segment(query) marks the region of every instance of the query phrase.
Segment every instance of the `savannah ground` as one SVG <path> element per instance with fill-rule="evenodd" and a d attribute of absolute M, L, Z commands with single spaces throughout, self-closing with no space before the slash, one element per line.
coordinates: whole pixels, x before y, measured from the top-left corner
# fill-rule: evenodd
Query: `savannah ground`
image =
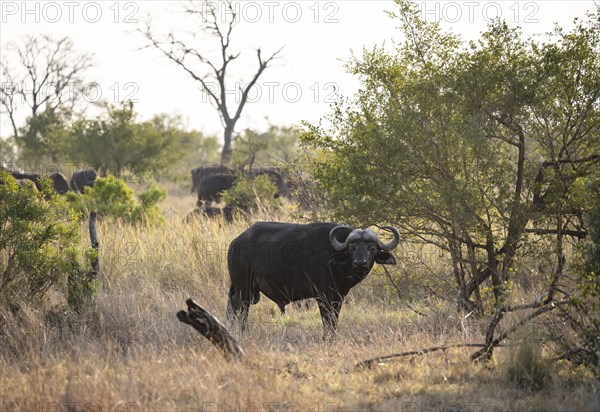
<path fill-rule="evenodd" d="M 61 302 L 49 299 L 50 314 L 42 315 L 40 308 L 25 308 L 16 319 L 3 312 L 5 328 L 3 345 L 0 349 L 0 410 L 96 411 L 100 410 L 313 411 L 360 410 L 441 411 L 492 411 L 597 410 L 600 400 L 600 384 L 583 370 L 575 370 L 568 364 L 546 362 L 536 342 L 541 332 L 543 319 L 522 334 L 522 339 L 508 342 L 510 346 L 496 350 L 493 360 L 487 365 L 474 365 L 468 358 L 475 348 L 455 349 L 402 359 L 368 369 L 353 370 L 354 363 L 376 356 L 450 343 L 482 342 L 487 318 L 458 315 L 454 302 L 420 289 L 409 308 L 405 300 L 398 299 L 379 267 L 374 269 L 367 280 L 352 290 L 341 311 L 339 335 L 333 343 L 323 342 L 321 318 L 313 301 L 307 309 L 290 305 L 284 317 L 266 297 L 250 309 L 250 331 L 244 336 L 236 335 L 250 362 L 246 365 L 225 361 L 221 354 L 192 328 L 177 321 L 174 314 L 185 307 L 185 298 L 192 297 L 223 321 L 229 281 L 226 265 L 227 244 L 251 224 L 241 219 L 230 225 L 201 219 L 191 225 L 182 222 L 195 201 L 184 190 L 171 188 L 169 198 L 161 207 L 167 221 L 160 227 L 137 227 L 108 220 L 99 222 L 101 283 L 96 306 L 79 318 L 61 313 Z M 426 256 L 428 272 L 402 261 L 393 271 L 428 278 L 439 286 L 448 281 L 448 296 L 452 296 L 452 286 L 443 265 L 434 254 Z M 532 301 L 539 291 L 534 284 L 525 288 L 518 285 L 512 295 L 514 303 Z M 259 215 L 251 219 L 293 219 L 289 216 Z M 401 289 L 411 286 L 399 279 Z M 400 246 L 395 256 L 407 251 Z M 85 223 L 81 229 L 87 240 Z"/>

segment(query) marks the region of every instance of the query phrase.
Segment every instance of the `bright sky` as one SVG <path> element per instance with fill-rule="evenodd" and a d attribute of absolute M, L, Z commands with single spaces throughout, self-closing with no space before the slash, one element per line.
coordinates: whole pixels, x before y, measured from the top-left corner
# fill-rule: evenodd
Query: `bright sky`
<path fill-rule="evenodd" d="M 350 51 L 401 40 L 396 23 L 385 14 L 385 10 L 395 10 L 395 5 L 392 0 L 326 1 L 242 1 L 237 4 L 241 22 L 233 34 L 234 47 L 242 52 L 239 61 L 235 61 L 233 81 L 243 85 L 256 68 L 255 48 L 260 46 L 265 56 L 284 46 L 281 57 L 260 79 L 237 127 L 237 132 L 249 127 L 262 129 L 269 123 L 285 125 L 298 123 L 302 120 L 317 122 L 328 110 L 330 103 L 341 95 L 352 96 L 359 84 L 354 77 L 345 73 L 342 62 L 350 57 Z M 144 120 L 158 113 L 179 113 L 186 119 L 187 126 L 211 134 L 222 134 L 218 116 L 196 83 L 188 74 L 154 50 L 139 50 L 145 43 L 144 37 L 135 31 L 150 15 L 156 35 L 189 29 L 197 34 L 198 48 L 214 51 L 216 46 L 194 29 L 194 23 L 179 12 L 181 4 L 173 1 L 109 1 L 0 1 L 0 45 L 3 59 L 7 56 L 7 43 L 18 41 L 25 35 L 48 34 L 71 37 L 78 50 L 94 53 L 94 66 L 86 78 L 99 83 L 102 98 L 114 102 L 127 98 L 137 100 L 136 109 Z M 488 20 L 499 15 L 511 25 L 520 25 L 527 34 L 543 33 L 552 29 L 554 22 L 570 28 L 573 18 L 595 9 L 594 1 L 425 1 L 418 2 L 423 17 L 429 21 L 442 21 L 443 26 L 468 39 L 476 38 Z M 7 137 L 11 132 L 6 114 L 2 114 L 0 121 L 0 136 Z M 231 86 L 229 99 L 236 99 L 235 87 Z"/>

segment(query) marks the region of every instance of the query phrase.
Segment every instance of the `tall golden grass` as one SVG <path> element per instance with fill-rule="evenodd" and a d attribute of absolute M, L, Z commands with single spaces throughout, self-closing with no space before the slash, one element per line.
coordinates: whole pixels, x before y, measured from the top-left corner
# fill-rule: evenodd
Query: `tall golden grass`
<path fill-rule="evenodd" d="M 598 410 L 600 385 L 582 372 L 559 364 L 544 372 L 541 388 L 519 385 L 517 361 L 524 356 L 544 356 L 539 350 L 498 349 L 491 366 L 475 366 L 467 359 L 473 349 L 458 349 L 410 358 L 364 370 L 351 369 L 356 362 L 375 356 L 447 343 L 483 341 L 482 321 L 459 315 L 451 302 L 432 295 L 412 303 L 413 308 L 428 315 L 423 317 L 384 291 L 386 281 L 379 269 L 370 275 L 373 279 L 354 288 L 342 309 L 338 339 L 331 343 L 323 342 L 321 321 L 315 304 L 306 309 L 291 306 L 285 316 L 280 315 L 277 306 L 264 297 L 250 311 L 250 332 L 238 338 L 250 360 L 249 364 L 227 363 L 220 353 L 191 328 L 176 321 L 175 314 L 190 296 L 223 320 L 229 282 L 226 264 L 227 244 L 251 223 L 242 219 L 229 225 L 218 220 L 199 219 L 190 224 L 182 223 L 194 204 L 190 195 L 172 196 L 162 207 L 168 222 L 158 227 L 136 227 L 107 220 L 99 222 L 102 285 L 97 298 L 97 306 L 78 319 L 61 313 L 61 300 L 49 298 L 47 311 L 24 307 L 16 317 L 6 312 L 0 313 L 5 330 L 0 351 L 0 410 L 54 410 L 64 411 L 121 410 L 292 411 L 375 410 L 440 411 L 452 410 L 481 411 Z M 430 254 L 425 277 L 444 277 L 444 265 Z M 401 261 L 397 273 L 413 273 L 415 268 Z M 259 213 L 253 220 L 290 218 Z M 513 296 L 526 300 L 526 292 L 516 291 Z"/>

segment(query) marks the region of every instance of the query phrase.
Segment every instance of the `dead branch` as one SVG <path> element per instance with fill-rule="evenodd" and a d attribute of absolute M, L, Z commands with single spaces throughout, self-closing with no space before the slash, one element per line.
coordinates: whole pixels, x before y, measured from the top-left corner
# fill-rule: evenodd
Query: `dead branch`
<path fill-rule="evenodd" d="M 377 364 L 401 357 L 421 355 L 447 349 L 465 347 L 477 347 L 482 348 L 470 356 L 472 361 L 490 359 L 494 348 L 499 347 L 503 347 L 502 342 L 509 336 L 522 326 L 535 318 L 560 306 L 570 303 L 568 295 L 560 301 L 554 302 L 550 300 L 551 296 L 549 292 L 545 292 L 538 297 L 535 302 L 528 304 L 513 306 L 506 305 L 498 309 L 491 321 L 486 332 L 486 341 L 484 344 L 476 343 L 460 343 L 444 345 L 381 356 L 362 361 L 355 364 L 354 368 L 358 369 L 366 367 L 370 368 Z M 507 312 L 538 308 L 536 310 L 523 318 L 517 323 L 494 339 L 493 337 L 495 329 Z"/>
<path fill-rule="evenodd" d="M 422 355 L 436 351 L 445 350 L 453 348 L 470 347 L 484 347 L 484 344 L 472 343 L 458 343 L 456 344 L 451 344 L 431 347 L 422 349 L 403 352 L 387 355 L 377 357 L 362 361 L 357 363 L 354 367 L 356 369 L 367 368 L 371 369 L 374 365 L 397 358 L 402 357 L 418 355 Z"/>
<path fill-rule="evenodd" d="M 559 306 L 570 303 L 570 299 L 566 298 L 557 302 L 550 302 L 545 304 L 538 300 L 543 297 L 546 299 L 547 295 L 545 292 L 536 302 L 525 305 L 521 305 L 514 307 L 506 306 L 499 308 L 489 325 L 486 334 L 486 343 L 483 348 L 471 355 L 471 361 L 477 361 L 480 359 L 486 361 L 490 359 L 493 353 L 493 349 L 498 346 L 505 339 L 523 325 L 541 315 L 554 309 Z M 522 319 L 506 331 L 499 335 L 497 338 L 493 339 L 493 335 L 496 327 L 505 313 L 518 310 L 530 309 L 531 308 L 539 308 Z"/>
<path fill-rule="evenodd" d="M 192 326 L 201 334 L 221 350 L 227 359 L 240 360 L 245 360 L 245 354 L 235 339 L 220 321 L 212 315 L 205 309 L 190 298 L 185 301 L 188 308 L 187 312 L 183 310 L 176 313 L 176 317 L 182 322 Z"/>

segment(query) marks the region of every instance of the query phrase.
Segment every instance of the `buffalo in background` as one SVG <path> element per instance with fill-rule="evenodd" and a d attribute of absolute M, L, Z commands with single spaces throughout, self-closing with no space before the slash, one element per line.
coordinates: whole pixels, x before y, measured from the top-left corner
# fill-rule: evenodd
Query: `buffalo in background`
<path fill-rule="evenodd" d="M 236 176 L 228 173 L 216 173 L 209 176 L 200 183 L 197 193 L 197 206 L 201 207 L 204 205 L 210 206 L 211 202 L 220 203 L 221 201 L 220 193 L 231 188 L 235 182 Z"/>
<path fill-rule="evenodd" d="M 74 172 L 71 178 L 70 183 L 70 187 L 72 191 L 80 193 L 84 193 L 84 187 L 93 187 L 95 181 L 97 177 L 97 172 L 93 169 L 82 169 Z"/>
<path fill-rule="evenodd" d="M 381 228 L 393 233 L 394 237 L 389 243 L 383 243 L 375 232 L 332 223 L 297 224 L 274 222 L 260 222 L 253 225 L 231 242 L 228 253 L 228 267 L 231 281 L 226 318 L 233 322 L 237 321 L 242 330 L 246 328 L 249 306 L 259 302 L 261 292 L 277 304 L 283 314 L 286 304 L 315 297 L 319 308 L 325 330 L 325 337 L 332 337 L 337 329 L 339 313 L 345 297 L 351 289 L 366 277 L 375 263 L 384 264 L 396 264 L 391 252 L 399 243 L 400 235 L 396 228 L 386 226 Z"/>
<path fill-rule="evenodd" d="M 197 192 L 197 204 L 200 208 L 203 205 L 210 206 L 212 202 L 219 203 L 221 202 L 220 192 L 230 189 L 235 184 L 236 176 L 231 169 L 228 169 L 223 166 L 215 167 L 209 167 L 192 169 L 192 180 L 193 186 L 192 191 Z M 280 170 L 276 168 L 268 168 L 253 168 L 248 171 L 242 170 L 244 175 L 252 179 L 261 175 L 268 175 L 275 185 L 277 189 L 277 196 L 290 198 L 291 194 L 290 190 Z M 197 183 L 197 188 L 195 189 Z"/>
<path fill-rule="evenodd" d="M 54 172 L 47 176 L 52 180 L 52 187 L 55 192 L 60 195 L 64 194 L 69 191 L 69 186 L 66 179 L 64 175 L 58 172 Z M 40 180 L 44 175 L 33 173 L 24 173 L 16 171 L 12 171 L 8 170 L 11 175 L 16 179 L 22 181 L 27 180 L 33 182 L 37 190 L 41 190 L 42 186 Z"/>
<path fill-rule="evenodd" d="M 207 180 L 211 176 L 215 174 L 229 174 L 233 175 L 233 171 L 226 166 L 222 164 L 220 165 L 212 164 L 210 165 L 202 166 L 195 168 L 191 170 L 192 184 L 191 193 L 198 193 L 198 190 L 201 184 Z"/>
<path fill-rule="evenodd" d="M 62 174 L 58 172 L 55 172 L 50 174 L 50 178 L 53 182 L 53 187 L 56 192 L 60 195 L 62 195 L 68 192 L 69 190 L 69 185 L 68 185 L 66 177 Z"/>

